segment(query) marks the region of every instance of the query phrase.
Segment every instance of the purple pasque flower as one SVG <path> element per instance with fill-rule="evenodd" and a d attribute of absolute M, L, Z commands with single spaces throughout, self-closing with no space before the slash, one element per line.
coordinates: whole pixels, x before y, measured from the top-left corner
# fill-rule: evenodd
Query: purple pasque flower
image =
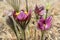
<path fill-rule="evenodd" d="M 23 10 L 19 11 L 21 12 L 15 17 L 20 21 L 24 21 L 29 20 L 29 19 L 31 16 L 31 10 L 30 10 L 27 12 Z"/>
<path fill-rule="evenodd" d="M 41 15 L 43 15 L 45 11 L 44 8 L 44 6 L 40 6 L 39 8 L 36 4 L 35 10 L 34 10 L 36 14 Z"/>
<path fill-rule="evenodd" d="M 42 30 L 48 30 L 51 26 L 52 16 L 50 16 L 45 19 L 41 16 L 39 20 L 38 21 L 38 28 Z"/>

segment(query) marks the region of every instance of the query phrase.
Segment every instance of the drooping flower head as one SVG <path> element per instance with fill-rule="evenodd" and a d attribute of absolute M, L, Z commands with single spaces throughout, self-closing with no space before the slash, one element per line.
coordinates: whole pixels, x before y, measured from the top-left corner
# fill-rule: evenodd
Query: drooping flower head
<path fill-rule="evenodd" d="M 44 6 L 40 6 L 39 8 L 36 4 L 35 10 L 34 10 L 36 14 L 41 15 L 43 15 L 45 11 L 44 8 Z"/>
<path fill-rule="evenodd" d="M 45 19 L 42 17 L 41 16 L 39 21 L 38 19 L 38 28 L 41 30 L 47 30 L 51 27 L 52 17 L 53 16 L 50 16 Z"/>

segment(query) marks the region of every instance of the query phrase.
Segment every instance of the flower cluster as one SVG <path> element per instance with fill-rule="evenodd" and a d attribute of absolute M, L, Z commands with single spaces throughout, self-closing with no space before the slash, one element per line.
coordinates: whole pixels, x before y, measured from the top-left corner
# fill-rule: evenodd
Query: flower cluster
<path fill-rule="evenodd" d="M 51 26 L 52 16 L 49 16 L 47 17 L 48 12 L 47 14 L 47 10 L 49 10 L 50 6 L 50 4 L 46 4 L 46 11 L 44 7 L 45 6 L 40 6 L 39 8 L 36 4 L 35 11 L 34 12 L 39 15 L 35 17 L 37 17 L 40 16 L 37 23 L 39 29 L 44 30 L 46 30 L 50 28 Z M 42 17 L 45 15 L 46 18 Z"/>
<path fill-rule="evenodd" d="M 20 27 L 22 29 L 22 32 L 24 34 L 24 40 L 26 40 L 26 38 L 25 38 L 25 30 L 29 22 L 30 22 L 31 19 L 31 13 L 32 13 L 32 10 L 28 10 L 28 4 L 27 4 L 27 0 L 26 0 L 26 11 L 24 10 L 19 11 L 19 5 L 12 4 L 14 3 L 14 1 L 16 2 L 15 0 L 13 0 L 13 2 L 12 2 L 11 6 L 14 8 L 14 11 L 11 12 L 5 11 L 5 12 L 8 16 L 11 17 L 12 20 L 13 20 L 13 24 L 14 24 L 14 29 L 13 29 L 15 32 L 17 37 L 17 40 L 20 40 L 20 35 L 18 35 L 20 31 Z M 41 31 L 44 31 L 49 29 L 51 27 L 51 22 L 52 22 L 52 16 L 49 16 L 47 15 L 48 14 L 48 10 L 50 9 L 50 4 L 47 3 L 46 5 L 46 10 L 44 6 L 41 6 L 39 7 L 36 5 L 35 10 L 34 11 L 36 15 L 36 19 L 37 19 L 37 27 L 38 27 L 38 29 L 40 29 Z M 19 0 L 17 1 L 18 2 L 18 4 L 21 2 L 18 2 L 18 1 L 21 1 Z M 45 15 L 45 18 L 43 17 Z M 43 40 L 43 39 L 40 39 Z M 17 4 L 17 3 L 16 4 Z M 42 36 L 43 36 L 43 35 Z"/>
<path fill-rule="evenodd" d="M 45 40 L 43 39 L 44 33 L 45 31 L 49 29 L 50 29 L 52 20 L 52 16 L 48 16 L 47 13 L 48 15 L 48 11 L 50 8 L 50 4 L 48 3 L 46 4 L 46 8 L 45 10 L 44 6 L 40 6 L 39 8 L 36 4 L 35 10 L 34 13 L 35 11 L 37 22 L 37 28 L 41 30 L 42 35 L 41 36 L 41 40 Z M 45 18 L 43 17 L 45 14 Z"/>

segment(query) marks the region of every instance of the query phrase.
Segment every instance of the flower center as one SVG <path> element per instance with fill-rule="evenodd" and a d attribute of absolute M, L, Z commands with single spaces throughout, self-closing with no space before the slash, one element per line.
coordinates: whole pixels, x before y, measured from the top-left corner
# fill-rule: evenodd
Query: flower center
<path fill-rule="evenodd" d="M 44 28 L 46 25 L 47 24 L 44 24 Z"/>
<path fill-rule="evenodd" d="M 28 14 L 26 10 L 25 12 L 26 16 Z"/>
<path fill-rule="evenodd" d="M 16 12 L 15 16 L 16 14 L 18 16 L 20 13 L 21 12 Z M 27 15 L 28 14 L 27 11 L 23 12 Z"/>
<path fill-rule="evenodd" d="M 15 16 L 16 15 L 19 15 L 20 13 L 21 12 L 16 12 Z"/>

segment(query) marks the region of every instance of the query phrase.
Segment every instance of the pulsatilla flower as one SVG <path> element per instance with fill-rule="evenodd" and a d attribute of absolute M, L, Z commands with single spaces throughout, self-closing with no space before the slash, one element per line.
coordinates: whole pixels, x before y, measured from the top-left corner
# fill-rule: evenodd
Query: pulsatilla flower
<path fill-rule="evenodd" d="M 20 21 L 24 21 L 29 20 L 29 19 L 31 16 L 31 10 L 30 10 L 27 12 L 23 10 L 21 10 L 21 11 L 17 13 L 15 11 L 14 13 L 14 17 L 18 19 Z"/>
<path fill-rule="evenodd" d="M 44 6 L 40 6 L 39 8 L 36 4 L 35 10 L 34 10 L 36 14 L 41 15 L 43 15 L 45 11 L 44 8 Z"/>
<path fill-rule="evenodd" d="M 51 26 L 52 16 L 50 16 L 45 19 L 42 17 L 40 17 L 40 20 L 38 22 L 38 28 L 42 30 L 48 30 Z"/>
<path fill-rule="evenodd" d="M 21 12 L 16 13 L 16 11 L 14 11 L 13 15 L 16 20 L 18 20 L 19 23 L 22 29 L 25 30 L 25 29 L 27 25 L 30 21 L 31 17 L 31 12 L 33 11 L 29 10 L 28 12 L 23 10 L 19 11 Z"/>

